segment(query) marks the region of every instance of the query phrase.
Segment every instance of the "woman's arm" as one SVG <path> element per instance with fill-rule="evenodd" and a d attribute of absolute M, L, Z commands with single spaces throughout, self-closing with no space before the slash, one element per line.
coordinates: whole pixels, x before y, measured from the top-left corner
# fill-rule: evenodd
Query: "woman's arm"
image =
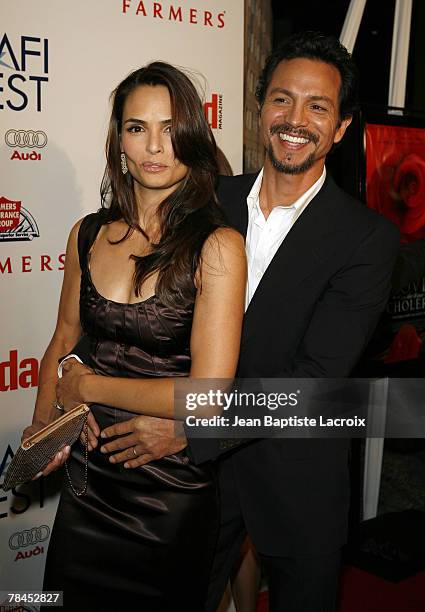
<path fill-rule="evenodd" d="M 79 315 L 80 270 L 77 246 L 77 238 L 80 221 L 71 230 L 67 244 L 65 266 L 56 327 L 52 338 L 41 361 L 37 396 L 35 408 L 31 425 L 24 430 L 23 437 L 26 438 L 57 418 L 61 413 L 55 408 L 56 400 L 55 388 L 58 379 L 57 370 L 59 358 L 69 352 L 77 342 L 81 334 Z M 43 474 L 47 474 L 65 460 L 70 452 L 67 446 L 59 457 L 48 464 L 48 469 L 43 470 Z"/>
<path fill-rule="evenodd" d="M 228 228 L 221 228 L 212 234 L 204 246 L 199 274 L 197 280 L 198 289 L 196 298 L 191 337 L 191 353 L 192 363 L 190 378 L 209 378 L 226 379 L 234 377 L 238 359 L 245 297 L 246 279 L 246 260 L 243 239 L 236 231 Z M 93 375 L 80 376 L 83 372 L 79 364 L 71 363 L 65 365 L 66 374 L 57 385 L 58 400 L 68 407 L 81 402 L 105 404 L 140 414 L 166 418 L 175 418 L 174 407 L 174 383 L 176 379 L 171 378 L 155 379 L 138 379 L 118 378 Z"/>
<path fill-rule="evenodd" d="M 33 423 L 48 424 L 59 415 L 54 405 L 56 401 L 55 387 L 58 379 L 57 374 L 58 360 L 75 346 L 81 334 L 79 313 L 80 270 L 77 247 L 77 238 L 80 221 L 71 230 L 67 244 L 64 275 L 55 330 L 52 338 L 41 361 L 38 391 L 33 419 Z"/>

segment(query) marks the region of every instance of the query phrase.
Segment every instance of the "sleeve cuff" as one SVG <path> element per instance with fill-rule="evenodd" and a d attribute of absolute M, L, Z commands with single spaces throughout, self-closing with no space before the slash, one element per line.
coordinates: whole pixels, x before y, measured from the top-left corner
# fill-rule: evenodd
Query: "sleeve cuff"
<path fill-rule="evenodd" d="M 72 358 L 76 359 L 79 363 L 83 364 L 83 362 L 79 356 L 75 354 L 69 354 L 60 361 L 58 366 L 57 373 L 59 378 L 63 377 L 62 376 L 62 373 L 63 365 L 66 361 Z"/>

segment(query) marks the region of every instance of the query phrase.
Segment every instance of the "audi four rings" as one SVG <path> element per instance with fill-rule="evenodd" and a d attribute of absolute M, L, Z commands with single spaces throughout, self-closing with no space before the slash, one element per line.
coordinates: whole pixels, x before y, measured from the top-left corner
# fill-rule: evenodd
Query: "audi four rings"
<path fill-rule="evenodd" d="M 50 534 L 50 528 L 46 525 L 41 525 L 41 526 L 28 529 L 12 534 L 9 539 L 9 549 L 16 550 L 20 548 L 38 544 L 47 540 Z"/>
<path fill-rule="evenodd" d="M 36 148 L 42 148 L 46 146 L 48 139 L 46 133 L 42 131 L 26 130 L 21 130 L 9 129 L 5 135 L 5 141 L 8 146 L 13 147 L 18 147 L 23 148 L 27 147 Z"/>

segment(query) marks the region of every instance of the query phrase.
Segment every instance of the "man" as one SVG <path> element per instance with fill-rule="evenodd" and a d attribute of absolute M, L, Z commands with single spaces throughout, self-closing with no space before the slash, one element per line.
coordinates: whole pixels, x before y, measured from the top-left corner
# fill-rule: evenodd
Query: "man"
<path fill-rule="evenodd" d="M 257 88 L 260 127 L 266 151 L 265 165 L 260 174 L 222 178 L 218 192 L 231 225 L 245 235 L 249 270 L 246 312 L 237 377 L 348 377 L 372 333 L 389 294 L 391 272 L 398 248 L 398 234 L 391 224 L 340 190 L 326 174 L 325 159 L 331 148 L 341 140 L 350 123 L 355 106 L 356 77 L 348 52 L 332 37 L 310 32 L 294 35 L 268 58 Z M 215 611 L 247 531 L 251 536 L 268 578 L 271 612 L 331 612 L 335 605 L 341 549 L 346 537 L 348 501 L 347 441 L 341 440 L 305 439 L 268 439 L 242 445 L 230 452 L 222 440 L 189 440 L 189 454 L 196 463 L 222 456 L 219 462 L 222 521 L 207 610 Z M 172 438 L 172 425 L 146 419 L 146 431 L 150 426 L 153 435 L 146 437 L 146 461 L 178 450 L 178 445 Z M 117 425 L 116 434 L 124 433 Z"/>

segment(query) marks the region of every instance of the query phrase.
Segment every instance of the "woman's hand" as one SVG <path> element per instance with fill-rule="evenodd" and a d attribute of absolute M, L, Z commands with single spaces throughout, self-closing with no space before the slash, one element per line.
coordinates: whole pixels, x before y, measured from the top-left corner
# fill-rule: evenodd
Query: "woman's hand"
<path fill-rule="evenodd" d="M 62 367 L 62 378 L 59 379 L 56 388 L 56 397 L 59 404 L 64 410 L 68 411 L 84 402 L 81 387 L 82 377 L 88 375 L 95 375 L 92 369 L 85 365 L 79 362 L 75 359 L 71 358 L 66 361 Z"/>
<path fill-rule="evenodd" d="M 81 380 L 82 376 L 89 375 L 94 375 L 94 370 L 72 358 L 66 360 L 62 366 L 62 376 L 59 380 L 56 386 L 56 392 L 57 402 L 62 406 L 65 411 L 68 411 L 84 402 L 80 388 Z M 87 420 L 88 450 L 91 451 L 97 446 L 100 433 L 100 429 L 92 413 L 89 412 Z M 80 441 L 84 446 L 86 442 L 84 428 L 80 435 Z"/>
<path fill-rule="evenodd" d="M 113 453 L 108 460 L 113 463 L 117 463 L 125 461 L 124 468 L 135 468 L 155 460 L 178 452 L 186 447 L 187 443 L 181 422 L 168 419 L 146 416 L 138 416 L 106 428 L 101 433 L 101 438 L 120 436 L 115 440 L 108 442 L 101 447 L 101 453 Z"/>
<path fill-rule="evenodd" d="M 70 446 L 64 446 L 46 465 L 43 470 L 36 475 L 32 480 L 35 480 L 42 476 L 47 476 L 47 475 L 61 467 L 70 456 Z M 22 440 L 26 439 L 40 430 L 47 425 L 44 423 L 36 422 L 31 425 L 27 427 L 24 431 L 22 435 Z"/>
<path fill-rule="evenodd" d="M 96 420 L 91 411 L 90 411 L 88 415 L 87 422 L 88 449 L 90 451 L 97 447 L 98 443 L 98 438 L 100 434 L 100 429 L 98 425 Z M 80 441 L 84 446 L 86 442 L 85 437 L 85 429 L 84 427 L 80 435 Z"/>

